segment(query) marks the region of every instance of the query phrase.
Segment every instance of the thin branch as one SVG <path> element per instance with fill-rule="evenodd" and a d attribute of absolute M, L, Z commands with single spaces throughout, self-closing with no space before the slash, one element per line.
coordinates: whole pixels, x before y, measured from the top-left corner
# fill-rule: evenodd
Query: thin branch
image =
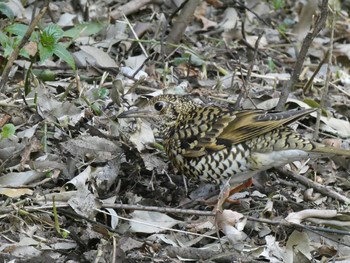
<path fill-rule="evenodd" d="M 213 211 L 208 211 L 188 209 L 182 209 L 162 207 L 152 206 L 135 205 L 123 204 L 103 204 L 101 208 L 108 208 L 130 210 L 136 210 L 169 213 L 186 214 L 190 215 L 207 216 L 216 216 L 216 213 Z M 350 235 L 350 232 L 341 230 L 327 228 L 308 226 L 292 223 L 285 220 L 281 220 L 280 218 L 272 220 L 263 218 L 258 218 L 250 216 L 246 216 L 248 221 L 252 221 L 274 225 L 278 225 L 288 227 L 294 227 L 323 232 L 333 233 L 345 235 Z M 21 210 L 29 212 L 41 211 L 46 210 L 53 210 L 53 204 L 47 204 L 42 206 L 26 206 L 19 208 L 15 210 L 15 207 L 0 207 L 0 214 L 8 214 L 14 211 L 18 212 L 17 210 Z M 70 206 L 67 204 L 59 204 L 57 201 L 56 206 L 58 209 L 67 208 Z M 67 209 L 64 210 L 67 211 Z"/>
<path fill-rule="evenodd" d="M 111 17 L 116 20 L 120 18 L 124 15 L 127 16 L 134 13 L 138 11 L 143 7 L 150 4 L 155 3 L 159 3 L 160 5 L 160 1 L 156 0 L 131 0 L 133 1 L 129 1 L 125 4 L 117 8 L 110 13 Z"/>
<path fill-rule="evenodd" d="M 315 23 L 315 26 L 313 31 L 307 34 L 304 40 L 295 65 L 293 73 L 290 80 L 288 81 L 281 94 L 281 96 L 276 108 L 278 110 L 283 110 L 285 104 L 292 89 L 296 84 L 299 80 L 299 76 L 300 76 L 305 59 L 310 46 L 313 40 L 324 27 L 325 25 L 328 13 L 328 0 L 322 0 L 321 10 L 321 14 Z"/>
<path fill-rule="evenodd" d="M 328 53 L 327 51 L 328 56 L 327 73 L 321 100 L 320 104 L 320 108 L 324 110 L 327 101 L 328 95 L 328 90 L 331 77 L 332 58 L 333 52 L 334 31 L 335 25 L 335 10 L 331 9 L 330 15 L 331 25 L 331 34 Z M 318 139 L 320 123 L 321 113 L 322 112 L 318 111 L 317 114 L 316 126 L 314 134 L 314 140 Z"/>
<path fill-rule="evenodd" d="M 0 87 L 0 93 L 4 93 L 5 91 L 5 85 L 8 79 L 9 74 L 11 69 L 14 62 L 18 56 L 21 48 L 23 48 L 25 44 L 26 44 L 35 28 L 42 18 L 46 12 L 48 7 L 49 2 L 46 2 L 45 6 L 41 9 L 39 13 L 32 22 L 20 42 L 18 46 L 14 48 L 14 50 L 9 58 L 1 76 Z"/>
<path fill-rule="evenodd" d="M 322 185 L 314 182 L 303 176 L 293 173 L 282 168 L 277 168 L 276 167 L 277 171 L 293 180 L 295 180 L 299 182 L 308 187 L 312 188 L 321 193 L 325 195 L 333 198 L 341 202 L 345 203 L 350 204 L 350 199 L 345 196 L 342 195 L 337 192 Z"/>
<path fill-rule="evenodd" d="M 166 40 L 165 53 L 168 54 L 172 53 L 175 49 L 174 45 L 175 45 L 179 44 L 186 29 L 188 25 L 193 19 L 195 10 L 199 3 L 199 0 L 188 0 L 184 5 L 181 13 L 178 18 L 174 23 L 170 32 Z"/>

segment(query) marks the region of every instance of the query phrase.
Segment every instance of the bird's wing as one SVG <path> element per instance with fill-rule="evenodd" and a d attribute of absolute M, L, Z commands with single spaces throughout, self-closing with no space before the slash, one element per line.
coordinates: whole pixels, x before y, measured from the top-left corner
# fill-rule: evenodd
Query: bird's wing
<path fill-rule="evenodd" d="M 183 144 L 184 156 L 187 157 L 199 157 L 211 152 L 221 150 L 233 144 L 238 144 L 264 134 L 275 129 L 293 122 L 316 110 L 314 109 L 309 109 L 293 111 L 279 112 L 269 112 L 257 110 L 232 111 L 216 109 L 217 111 L 218 117 L 212 119 L 212 124 L 208 126 L 208 130 L 191 139 L 191 144 Z"/>

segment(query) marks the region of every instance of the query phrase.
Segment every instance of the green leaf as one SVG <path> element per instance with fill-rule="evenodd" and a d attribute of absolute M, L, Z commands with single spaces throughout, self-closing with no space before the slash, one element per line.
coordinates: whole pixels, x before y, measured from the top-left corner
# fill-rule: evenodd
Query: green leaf
<path fill-rule="evenodd" d="M 173 64 L 177 66 L 177 65 L 184 64 L 189 62 L 189 58 L 187 57 L 177 57 L 179 58 L 175 58 L 172 62 Z"/>
<path fill-rule="evenodd" d="M 10 137 L 14 135 L 16 130 L 16 127 L 11 123 L 4 125 L 0 134 L 1 135 L 1 139 L 9 138 Z"/>
<path fill-rule="evenodd" d="M 0 44 L 3 46 L 7 43 L 9 42 L 9 37 L 5 34 L 2 32 L 0 32 Z"/>
<path fill-rule="evenodd" d="M 71 54 L 62 44 L 58 43 L 55 46 L 53 51 L 55 55 L 59 57 L 59 58 L 63 60 L 74 70 L 76 69 L 75 62 L 73 57 Z"/>
<path fill-rule="evenodd" d="M 312 108 L 321 108 L 321 105 L 317 102 L 315 100 L 308 98 L 306 98 L 302 101 L 311 107 Z M 327 116 L 329 115 L 327 111 L 326 110 L 322 108 L 321 111 L 321 112 L 323 116 Z"/>
<path fill-rule="evenodd" d="M 43 81 L 54 81 L 56 79 L 57 73 L 48 69 L 43 70 L 41 69 L 33 69 L 33 74 L 39 79 Z"/>
<path fill-rule="evenodd" d="M 4 57 L 9 57 L 11 53 L 12 53 L 14 49 L 13 50 L 12 46 L 7 43 L 8 44 L 3 45 L 4 53 L 3 52 Z"/>
<path fill-rule="evenodd" d="M 276 68 L 276 64 L 274 62 L 271 57 L 268 57 L 267 63 L 268 61 L 268 67 L 270 72 L 274 72 Z"/>
<path fill-rule="evenodd" d="M 109 93 L 109 90 L 105 88 L 101 88 L 99 89 L 98 90 L 98 96 L 100 99 L 104 99 L 108 97 Z"/>
<path fill-rule="evenodd" d="M 74 27 L 64 32 L 64 36 L 67 37 L 76 38 L 80 36 L 87 36 L 94 35 L 101 31 L 101 30 L 107 26 L 107 24 L 96 21 L 92 22 L 74 25 Z"/>
<path fill-rule="evenodd" d="M 0 13 L 4 14 L 7 18 L 12 19 L 14 18 L 14 14 L 13 12 L 5 3 L 1 2 L 0 3 Z"/>
<path fill-rule="evenodd" d="M 47 47 L 43 46 L 40 42 L 38 46 L 38 47 L 40 59 L 41 62 L 43 62 L 49 58 L 54 54 L 54 48 L 50 46 Z"/>
<path fill-rule="evenodd" d="M 40 42 L 41 37 L 41 33 L 37 32 L 38 31 L 33 31 L 29 39 L 31 39 L 29 40 L 37 43 Z"/>
<path fill-rule="evenodd" d="M 53 47 L 58 42 L 60 38 L 62 38 L 64 32 L 58 25 L 52 24 L 51 24 L 44 29 L 41 35 L 41 39 L 40 40 L 41 44 L 45 47 Z"/>
<path fill-rule="evenodd" d="M 19 53 L 20 55 L 28 59 L 30 59 L 30 55 L 29 55 L 28 51 L 23 48 L 22 48 Z"/>
<path fill-rule="evenodd" d="M 3 42 L 4 54 L 5 57 L 9 57 L 12 53 L 15 47 L 19 44 L 20 40 L 20 37 L 14 37 L 10 38 L 7 38 L 7 40 L 4 44 Z"/>
<path fill-rule="evenodd" d="M 204 60 L 203 60 L 196 55 L 191 53 L 184 53 L 182 57 L 178 58 L 175 58 L 172 62 L 176 65 L 178 65 L 188 63 L 189 63 L 190 61 L 191 65 L 197 66 L 200 66 L 204 64 L 205 63 Z"/>
<path fill-rule="evenodd" d="M 103 113 L 102 112 L 98 104 L 96 103 L 92 103 L 90 106 L 94 113 L 99 116 Z"/>
<path fill-rule="evenodd" d="M 274 10 L 276 11 L 280 9 L 284 8 L 285 4 L 285 1 L 283 0 L 274 0 L 273 3 Z"/>
<path fill-rule="evenodd" d="M 320 104 L 314 100 L 309 98 L 306 98 L 302 101 L 305 103 L 309 105 L 310 107 L 315 108 L 320 108 Z"/>
<path fill-rule="evenodd" d="M 28 26 L 23 24 L 15 23 L 5 28 L 6 33 L 7 32 L 18 36 L 23 37 L 28 29 Z"/>

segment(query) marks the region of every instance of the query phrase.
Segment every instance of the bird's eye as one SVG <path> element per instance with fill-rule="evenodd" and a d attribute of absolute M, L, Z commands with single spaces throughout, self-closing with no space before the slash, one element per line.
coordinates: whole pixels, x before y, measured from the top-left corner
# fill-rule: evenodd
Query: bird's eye
<path fill-rule="evenodd" d="M 160 111 L 164 108 L 165 105 L 164 102 L 156 102 L 154 105 L 155 110 Z"/>

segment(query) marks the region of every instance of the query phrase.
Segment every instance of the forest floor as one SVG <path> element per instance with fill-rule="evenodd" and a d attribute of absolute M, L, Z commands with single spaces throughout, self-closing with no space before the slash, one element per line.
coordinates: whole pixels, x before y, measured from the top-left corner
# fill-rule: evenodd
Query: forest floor
<path fill-rule="evenodd" d="M 121 112 L 144 104 L 147 98 L 166 93 L 182 95 L 187 94 L 206 103 L 213 103 L 238 109 L 282 110 L 300 108 L 319 108 L 319 116 L 316 112 L 292 126 L 305 136 L 335 147 L 350 149 L 350 5 L 344 1 L 292 1 L 288 0 L 260 1 L 197 0 L 183 1 L 159 0 L 103 1 L 53 1 L 46 5 L 44 1 L 29 1 L 26 6 L 15 0 L 0 3 L 1 24 L 0 39 L 0 67 L 2 74 L 0 85 L 0 256 L 1 262 L 274 262 L 350 262 L 350 198 L 349 161 L 342 157 L 296 161 L 283 167 L 269 170 L 255 177 L 253 186 L 230 197 L 241 201 L 236 204 L 226 204 L 218 209 L 204 201 L 210 194 L 216 204 L 220 186 L 196 182 L 177 172 L 166 157 L 157 129 L 144 119 L 117 119 Z"/>

